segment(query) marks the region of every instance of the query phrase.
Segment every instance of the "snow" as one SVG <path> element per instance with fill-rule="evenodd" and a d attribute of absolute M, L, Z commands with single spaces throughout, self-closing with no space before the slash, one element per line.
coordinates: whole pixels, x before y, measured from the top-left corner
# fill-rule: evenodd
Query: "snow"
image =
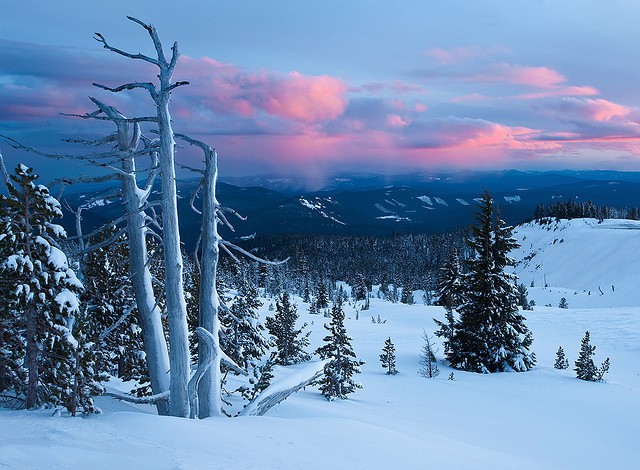
<path fill-rule="evenodd" d="M 508 203 L 519 202 L 521 201 L 521 197 L 519 195 L 516 195 L 512 196 L 504 196 L 505 201 Z"/>
<path fill-rule="evenodd" d="M 532 371 L 521 373 L 474 374 L 451 369 L 442 362 L 442 344 L 437 340 L 440 376 L 429 380 L 418 375 L 422 329 L 432 335 L 435 327 L 432 317 L 444 319 L 444 309 L 435 306 L 393 304 L 373 297 L 369 311 L 360 311 L 359 321 L 352 306 L 345 305 L 345 324 L 358 358 L 367 361 L 355 379 L 365 386 L 344 400 L 329 402 L 311 385 L 270 410 L 266 417 L 215 418 L 196 420 L 154 416 L 151 407 L 128 405 L 102 396 L 96 401 L 104 413 L 86 418 L 52 417 L 52 410 L 24 411 L 0 409 L 0 468 L 127 468 L 342 469 L 427 468 L 450 469 L 574 469 L 637 468 L 637 452 L 640 429 L 640 293 L 635 291 L 640 254 L 640 222 L 579 220 L 555 223 L 549 228 L 531 224 L 516 228 L 515 235 L 524 246 L 513 254 L 519 262 L 516 270 L 537 304 L 533 311 L 525 311 L 538 361 Z M 609 356 L 612 366 L 604 384 L 577 380 L 572 370 L 554 370 L 555 351 L 562 345 L 572 368 L 585 331 L 590 330 L 597 366 Z M 300 321 L 309 323 L 311 350 L 322 344 L 324 316 L 307 314 L 308 305 L 296 298 Z M 396 346 L 398 375 L 387 376 L 378 358 L 388 336 Z M 277 378 L 287 383 L 282 373 L 300 371 L 306 364 L 278 369 Z M 556 308 L 561 294 L 568 299 L 569 309 Z M 114 381 L 111 386 L 127 391 L 130 386 Z M 386 323 L 372 323 L 369 317 L 379 315 Z M 269 302 L 265 301 L 260 315 L 267 315 Z M 551 287 L 542 287 L 544 272 Z M 528 287 L 533 277 L 537 287 Z M 605 293 L 597 292 L 598 283 Z"/>
<path fill-rule="evenodd" d="M 428 196 L 419 196 L 416 198 L 423 202 L 429 205 L 433 205 L 433 204 L 430 197 Z"/>
<path fill-rule="evenodd" d="M 456 201 L 460 203 L 461 205 L 468 206 L 470 205 L 467 201 L 461 198 L 456 198 Z"/>
<path fill-rule="evenodd" d="M 448 205 L 443 199 L 436 197 L 434 197 L 435 202 L 441 205 L 448 206 Z"/>
<path fill-rule="evenodd" d="M 329 219 L 337 223 L 342 225 L 346 225 L 346 223 L 326 213 L 326 207 L 322 203 L 320 198 L 316 197 L 314 202 L 309 201 L 303 197 L 299 197 L 299 202 L 305 207 L 311 210 L 317 211 L 322 217 Z M 329 202 L 334 204 L 336 203 L 329 198 Z"/>
<path fill-rule="evenodd" d="M 385 220 L 395 220 L 396 222 L 405 221 L 411 221 L 411 219 L 410 218 L 402 217 L 395 215 L 389 215 L 387 216 L 380 216 L 376 217 L 376 219 Z"/>

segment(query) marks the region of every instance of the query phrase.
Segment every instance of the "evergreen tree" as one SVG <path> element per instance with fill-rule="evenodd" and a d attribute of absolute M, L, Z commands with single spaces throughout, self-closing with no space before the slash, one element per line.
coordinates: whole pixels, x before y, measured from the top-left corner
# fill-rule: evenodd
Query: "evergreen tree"
<path fill-rule="evenodd" d="M 554 364 L 554 368 L 559 369 L 567 369 L 569 366 L 569 361 L 565 358 L 565 353 L 562 347 L 560 346 L 557 351 L 556 355 L 556 359 Z"/>
<path fill-rule="evenodd" d="M 433 378 L 439 375 L 440 371 L 436 364 L 435 352 L 432 339 L 424 330 L 422 337 L 424 342 L 421 348 L 419 363 L 422 366 L 418 372 L 422 377 Z"/>
<path fill-rule="evenodd" d="M 316 292 L 316 307 L 318 311 L 324 310 L 329 307 L 329 295 L 327 287 L 323 279 L 321 279 L 317 287 Z"/>
<path fill-rule="evenodd" d="M 331 359 L 324 367 L 324 376 L 318 381 L 321 393 L 329 400 L 333 400 L 337 398 L 346 399 L 348 394 L 363 386 L 353 380 L 353 375 L 360 372 L 360 366 L 364 364 L 364 361 L 357 360 L 351 345 L 352 338 L 348 337 L 344 323 L 345 316 L 342 306 L 342 301 L 339 297 L 331 311 L 331 322 L 324 327 L 330 332 L 324 339 L 325 344 L 315 351 L 322 359 Z"/>
<path fill-rule="evenodd" d="M 532 310 L 531 306 L 528 300 L 528 292 L 526 286 L 522 283 L 517 286 L 517 304 L 524 310 Z"/>
<path fill-rule="evenodd" d="M 590 345 L 590 334 L 587 330 L 581 342 L 581 347 L 578 358 L 575 362 L 575 371 L 578 379 L 589 381 L 596 381 L 598 372 L 592 358 L 595 354 L 596 347 Z"/>
<path fill-rule="evenodd" d="M 436 288 L 436 305 L 440 305 L 450 309 L 455 309 L 462 302 L 463 298 L 462 276 L 457 249 L 454 247 L 450 252 L 447 261 L 441 270 L 440 276 Z"/>
<path fill-rule="evenodd" d="M 352 294 L 353 298 L 357 301 L 366 300 L 368 295 L 368 290 L 364 276 L 361 274 L 356 275 L 356 280 L 352 288 Z"/>
<path fill-rule="evenodd" d="M 306 361 L 311 357 L 304 350 L 309 344 L 308 335 L 309 337 L 310 331 L 301 336 L 303 329 L 307 326 L 306 323 L 299 329 L 295 328 L 296 322 L 298 318 L 297 309 L 290 301 L 289 294 L 285 292 L 276 303 L 276 311 L 274 317 L 267 317 L 266 322 L 266 328 L 273 337 L 277 350 L 276 364 L 287 365 Z"/>
<path fill-rule="evenodd" d="M 559 303 L 558 307 L 560 308 L 567 309 L 568 307 L 568 303 L 566 298 L 564 297 L 562 297 L 559 302 Z"/>
<path fill-rule="evenodd" d="M 414 296 L 413 298 L 413 293 L 412 284 L 409 282 L 405 282 L 403 287 L 402 290 L 400 301 L 401 303 L 411 305 L 415 303 Z"/>
<path fill-rule="evenodd" d="M 74 378 L 74 352 L 78 345 L 77 339 L 73 337 L 73 326 L 80 307 L 78 295 L 83 286 L 69 267 L 66 255 L 57 247 L 57 240 L 66 236 L 62 227 L 53 223 L 54 219 L 62 216 L 59 202 L 50 195 L 46 187 L 35 183 L 37 178 L 32 169 L 20 164 L 8 184 L 9 197 L 0 196 L 0 272 L 5 291 L 9 294 L 7 305 L 14 313 L 3 313 L 3 322 L 8 323 L 17 318 L 17 323 L 9 324 L 9 338 L 2 340 L 16 346 L 25 360 L 17 372 L 4 376 L 15 382 L 18 376 L 26 376 L 26 383 L 21 387 L 15 383 L 11 387 L 21 388 L 26 398 L 24 403 L 26 408 L 33 408 L 42 404 L 57 405 L 68 405 L 72 399 L 71 394 Z M 8 363 L 12 359 L 4 353 L 1 362 Z"/>
<path fill-rule="evenodd" d="M 139 396 L 150 394 L 149 375 L 145 358 L 143 341 L 129 277 L 129 254 L 125 235 L 111 243 L 91 250 L 82 258 L 81 265 L 85 289 L 82 295 L 83 303 L 87 306 L 82 323 L 87 340 L 95 343 L 94 359 L 98 370 L 109 371 L 125 381 L 134 380 L 140 385 L 132 392 Z M 108 227 L 91 239 L 91 245 L 97 246 L 112 237 L 115 232 L 116 227 Z"/>
<path fill-rule="evenodd" d="M 255 365 L 263 356 L 270 346 L 263 334 L 264 328 L 258 319 L 258 309 L 263 305 L 259 299 L 257 287 L 253 286 L 247 279 L 243 278 L 237 293 L 232 302 L 229 312 L 221 317 L 221 323 L 225 332 L 222 348 L 231 359 L 239 366 L 246 368 L 250 365 Z"/>
<path fill-rule="evenodd" d="M 396 360 L 395 347 L 391 340 L 390 336 L 385 342 L 382 353 L 379 357 L 383 368 L 387 369 L 387 375 L 393 375 L 397 374 L 396 365 Z"/>
<path fill-rule="evenodd" d="M 465 370 L 485 373 L 510 370 L 523 371 L 530 369 L 535 362 L 535 355 L 529 351 L 533 337 L 524 323 L 525 319 L 518 311 L 515 284 L 515 275 L 508 274 L 505 269 L 514 265 L 514 260 L 508 256 L 509 252 L 518 246 L 512 235 L 512 229 L 504 224 L 499 211 L 494 222 L 493 209 L 494 203 L 490 194 L 486 190 L 481 196 L 477 213 L 477 225 L 471 228 L 472 236 L 468 243 L 475 256 L 468 261 L 469 272 L 463 278 L 464 292 L 462 304 L 458 308 L 460 319 L 455 322 L 453 335 L 449 342 L 447 358 L 453 367 Z"/>

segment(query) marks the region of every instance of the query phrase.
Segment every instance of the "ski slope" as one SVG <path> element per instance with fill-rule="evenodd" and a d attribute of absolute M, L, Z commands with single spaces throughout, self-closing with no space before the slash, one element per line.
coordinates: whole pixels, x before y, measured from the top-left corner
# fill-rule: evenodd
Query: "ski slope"
<path fill-rule="evenodd" d="M 538 362 L 531 372 L 483 375 L 452 370 L 442 363 L 442 346 L 437 354 L 441 375 L 431 380 L 417 374 L 422 331 L 434 332 L 433 317 L 443 318 L 444 312 L 440 307 L 394 304 L 373 298 L 370 310 L 357 314 L 352 306 L 345 306 L 346 324 L 358 357 L 367 361 L 357 379 L 365 386 L 345 400 L 327 402 L 314 387 L 308 387 L 271 410 L 266 417 L 194 420 L 154 416 L 150 407 L 135 407 L 104 398 L 97 399 L 104 413 L 86 418 L 52 417 L 50 409 L 33 412 L 0 410 L 0 468 L 44 468 L 263 469 L 349 469 L 426 468 L 449 469 L 637 469 L 640 414 L 640 306 L 632 287 L 638 280 L 634 249 L 640 252 L 639 225 L 612 221 L 600 226 L 594 221 L 577 220 L 560 223 L 556 230 L 529 225 L 518 228 L 516 236 L 529 245 L 514 254 L 521 261 L 535 249 L 539 268 L 523 262 L 516 267 L 527 287 L 532 279 L 537 286 L 544 272 L 551 287 L 528 288 L 538 306 L 526 313 Z M 573 367 L 585 329 L 590 331 L 597 365 L 609 356 L 612 366 L 604 384 L 576 380 L 571 369 L 560 371 L 552 368 L 558 346 L 563 347 Z M 309 323 L 313 349 L 323 342 L 325 317 L 307 314 L 307 305 L 296 299 L 301 322 Z M 398 375 L 387 376 L 377 359 L 388 336 L 396 346 Z M 615 284 L 615 292 L 596 295 L 592 288 L 600 286 Z M 558 295 L 567 295 L 569 309 L 557 308 Z M 283 376 L 295 367 L 276 369 L 277 376 Z M 268 314 L 268 300 L 260 313 Z M 379 315 L 383 323 L 371 322 Z M 545 300 L 555 306 L 545 308 Z M 455 381 L 447 380 L 452 371 Z"/>

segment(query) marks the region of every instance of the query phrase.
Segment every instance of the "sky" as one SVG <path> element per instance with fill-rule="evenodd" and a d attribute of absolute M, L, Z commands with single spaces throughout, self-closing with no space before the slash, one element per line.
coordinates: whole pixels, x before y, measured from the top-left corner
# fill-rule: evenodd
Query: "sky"
<path fill-rule="evenodd" d="M 175 130 L 203 140 L 217 149 L 221 174 L 232 176 L 278 173 L 312 177 L 351 172 L 399 173 L 453 169 L 599 169 L 640 170 L 640 3 L 635 0 L 520 0 L 382 1 L 208 0 L 186 0 L 179 4 L 150 0 L 96 2 L 61 0 L 54 2 L 0 0 L 0 133 L 50 152 L 74 152 L 62 138 L 93 138 L 113 132 L 108 123 L 87 121 L 59 114 L 93 112 L 90 95 L 114 105 L 129 117 L 152 113 L 150 97 L 139 90 L 114 95 L 91 86 L 96 81 L 113 87 L 132 81 L 154 81 L 157 72 L 151 65 L 117 56 L 92 39 L 94 31 L 102 33 L 112 45 L 133 53 L 154 54 L 153 46 L 144 29 L 125 18 L 129 14 L 156 26 L 167 50 L 177 40 L 181 54 L 174 78 L 191 82 L 173 91 L 171 107 Z M 52 175 L 92 171 L 69 163 L 43 160 L 15 151 L 0 141 L 0 149 L 9 165 L 18 159 L 31 161 L 38 172 Z M 202 158 L 190 148 L 179 148 L 177 158 L 180 163 L 197 166 Z"/>

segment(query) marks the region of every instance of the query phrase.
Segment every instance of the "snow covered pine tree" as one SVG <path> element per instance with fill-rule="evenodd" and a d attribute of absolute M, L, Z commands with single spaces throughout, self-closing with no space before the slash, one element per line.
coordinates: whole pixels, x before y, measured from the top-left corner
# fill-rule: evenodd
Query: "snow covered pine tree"
<path fill-rule="evenodd" d="M 351 345 L 352 338 L 348 337 L 344 323 L 345 316 L 342 305 L 342 298 L 339 296 L 333 306 L 331 312 L 331 323 L 324 325 L 330 334 L 323 339 L 326 344 L 315 351 L 323 359 L 330 359 L 324 367 L 324 375 L 318 381 L 321 393 L 330 401 L 337 398 L 346 399 L 348 394 L 363 386 L 352 379 L 353 375 L 360 372 L 360 366 L 364 365 L 364 361 L 357 360 Z"/>
<path fill-rule="evenodd" d="M 82 365 L 90 365 L 90 360 L 79 365 L 79 350 L 85 347 L 74 336 L 74 324 L 80 308 L 78 296 L 83 287 L 69 266 L 66 256 L 57 246 L 57 240 L 66 236 L 62 227 L 53 223 L 53 219 L 63 216 L 59 202 L 51 196 L 45 186 L 36 184 L 37 177 L 32 169 L 20 164 L 10 179 L 0 158 L 0 164 L 9 193 L 8 197 L 0 195 L 0 255 L 0 266 L 4 287 L 10 294 L 7 308 L 12 310 L 11 315 L 3 315 L 4 321 L 13 320 L 17 322 L 9 325 L 9 339 L 24 358 L 21 364 L 15 363 L 15 357 L 10 357 L 12 365 L 19 366 L 9 377 L 13 391 L 25 397 L 24 406 L 31 409 L 41 405 L 66 406 L 74 413 L 79 403 L 84 411 L 92 411 L 91 398 L 82 394 L 94 391 L 91 387 L 74 388 L 79 373 L 84 377 L 83 382 L 91 381 L 89 369 L 82 369 Z M 27 378 L 26 383 L 17 381 L 23 377 Z"/>
<path fill-rule="evenodd" d="M 289 294 L 285 292 L 276 303 L 276 312 L 274 317 L 267 317 L 266 322 L 266 327 L 269 332 L 274 338 L 274 342 L 277 348 L 277 354 L 276 363 L 283 365 L 288 365 L 303 362 L 309 360 L 310 356 L 303 349 L 309 345 L 308 337 L 310 332 L 300 336 L 306 325 L 305 323 L 300 329 L 296 329 L 295 325 L 298 318 L 297 310 L 295 305 L 291 304 Z"/>
<path fill-rule="evenodd" d="M 532 342 L 532 335 L 524 323 L 525 319 L 518 311 L 515 275 L 506 273 L 505 269 L 515 263 L 507 254 L 518 246 L 512 235 L 512 227 L 507 227 L 501 218 L 499 210 L 494 222 L 494 202 L 489 192 L 481 193 L 476 216 L 478 223 L 471 228 L 473 238 L 466 241 L 476 256 L 468 261 L 469 272 L 463 276 L 464 301 L 458 308 L 460 319 L 456 321 L 447 357 L 452 366 L 465 370 L 486 373 L 500 371 L 527 371 L 535 364 L 535 356 L 529 349 Z"/>
<path fill-rule="evenodd" d="M 385 342 L 382 352 L 379 357 L 383 368 L 387 369 L 387 375 L 394 375 L 398 373 L 396 369 L 396 360 L 395 347 L 391 340 L 390 336 Z"/>

